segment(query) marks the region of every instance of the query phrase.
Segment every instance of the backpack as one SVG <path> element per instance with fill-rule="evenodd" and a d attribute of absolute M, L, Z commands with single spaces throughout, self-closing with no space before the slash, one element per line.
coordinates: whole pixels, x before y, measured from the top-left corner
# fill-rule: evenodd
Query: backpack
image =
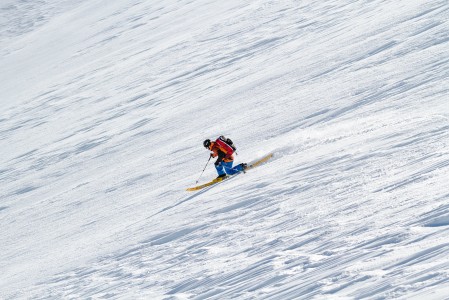
<path fill-rule="evenodd" d="M 220 136 L 216 141 L 217 144 L 226 150 L 227 154 L 226 152 L 227 155 L 231 155 L 237 150 L 231 139 L 227 138 L 223 136 Z"/>

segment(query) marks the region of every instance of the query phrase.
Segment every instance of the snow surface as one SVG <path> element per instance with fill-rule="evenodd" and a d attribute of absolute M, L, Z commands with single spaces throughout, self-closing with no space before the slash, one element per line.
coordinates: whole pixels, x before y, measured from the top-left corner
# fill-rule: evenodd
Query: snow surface
<path fill-rule="evenodd" d="M 2 0 L 0 12 L 0 299 L 449 299 L 449 5 L 447 0 L 414 1 L 402 0 L 317 1 L 267 0 L 178 0 L 152 1 L 60 0 L 22 1 Z M 267 164 L 219 185 L 192 194 L 184 189 L 194 185 L 209 156 L 201 141 L 221 134 L 231 137 L 238 146 L 237 163 L 250 161 L 273 151 L 275 157 Z M 210 164 L 200 182 L 206 182 L 217 175 Z"/>

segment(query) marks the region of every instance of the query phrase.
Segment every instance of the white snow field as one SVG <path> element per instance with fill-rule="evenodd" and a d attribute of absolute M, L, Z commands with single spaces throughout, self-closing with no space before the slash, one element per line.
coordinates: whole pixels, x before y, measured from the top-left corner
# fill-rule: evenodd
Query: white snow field
<path fill-rule="evenodd" d="M 449 2 L 445 0 L 249 0 L 175 0 L 155 1 L 133 0 L 2 0 L 0 10 L 0 299 L 426 299 L 449 299 Z M 264 165 L 197 193 L 184 191 L 194 185 L 209 158 L 202 141 L 223 134 L 233 139 L 239 150 L 235 163 L 249 162 L 273 151 L 274 157 Z M 217 176 L 211 162 L 199 182 L 204 183 Z"/>

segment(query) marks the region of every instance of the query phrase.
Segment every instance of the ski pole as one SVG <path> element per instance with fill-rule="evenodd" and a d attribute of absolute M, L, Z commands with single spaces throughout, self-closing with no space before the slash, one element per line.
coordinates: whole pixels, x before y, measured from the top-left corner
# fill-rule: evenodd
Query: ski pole
<path fill-rule="evenodd" d="M 213 156 L 209 156 L 209 158 L 206 164 L 206 165 L 200 175 L 197 181 L 196 180 L 196 185 L 198 183 L 207 166 L 209 162 L 212 157 Z"/>

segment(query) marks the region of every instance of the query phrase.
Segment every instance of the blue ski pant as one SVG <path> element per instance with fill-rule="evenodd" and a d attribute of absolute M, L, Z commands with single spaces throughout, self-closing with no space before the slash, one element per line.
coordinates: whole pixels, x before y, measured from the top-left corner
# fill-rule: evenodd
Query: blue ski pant
<path fill-rule="evenodd" d="M 227 175 L 232 175 L 237 173 L 243 171 L 243 167 L 240 164 L 234 167 L 232 167 L 233 163 L 233 161 L 229 162 L 221 162 L 219 165 L 215 166 L 215 167 L 217 171 L 218 175 L 229 174 Z"/>

